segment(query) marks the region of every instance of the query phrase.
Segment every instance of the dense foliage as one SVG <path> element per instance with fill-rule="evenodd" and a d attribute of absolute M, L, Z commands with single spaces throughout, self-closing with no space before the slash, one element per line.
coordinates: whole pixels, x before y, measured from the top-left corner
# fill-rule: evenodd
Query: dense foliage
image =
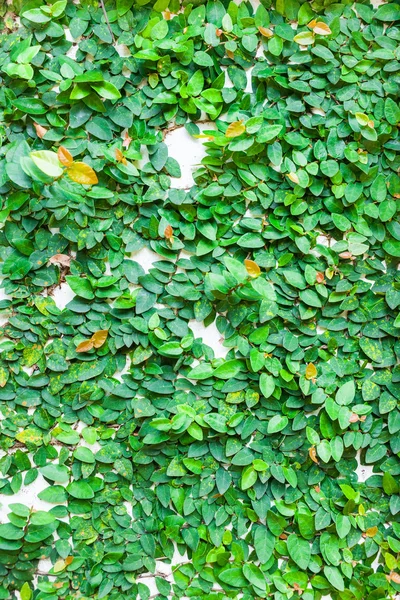
<path fill-rule="evenodd" d="M 399 163 L 400 5 L 328 0 L 264 0 L 255 11 L 249 2 L 165 0 L 56 1 L 31 0 L 4 5 L 0 53 L 0 153 L 2 313 L 0 353 L 0 494 L 9 507 L 0 524 L 0 599 L 42 600 L 184 598 L 219 600 L 237 598 L 375 600 L 394 598 L 400 591 L 400 365 L 400 282 Z M 181 126 L 208 149 L 190 190 L 171 187 L 171 178 L 180 177 L 180 164 L 167 154 L 166 132 Z M 228 354 L 217 359 L 206 341 L 193 336 L 193 320 L 217 327 Z M 43 483 L 39 498 L 26 505 L 12 497 L 36 482 Z M 145 247 L 160 255 L 147 273 L 135 254 Z M 60 285 L 76 294 L 61 310 L 52 296 Z M 171 563 L 171 575 L 160 568 Z M 154 575 L 156 588 L 146 586 Z"/>

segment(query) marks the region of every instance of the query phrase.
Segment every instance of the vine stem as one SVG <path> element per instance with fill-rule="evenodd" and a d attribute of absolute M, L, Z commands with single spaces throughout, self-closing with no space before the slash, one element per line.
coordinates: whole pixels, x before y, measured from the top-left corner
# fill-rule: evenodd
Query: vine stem
<path fill-rule="evenodd" d="M 100 2 L 101 7 L 104 14 L 105 20 L 111 35 L 113 42 L 114 45 L 116 41 L 112 30 L 111 27 L 103 0 L 99 0 Z"/>

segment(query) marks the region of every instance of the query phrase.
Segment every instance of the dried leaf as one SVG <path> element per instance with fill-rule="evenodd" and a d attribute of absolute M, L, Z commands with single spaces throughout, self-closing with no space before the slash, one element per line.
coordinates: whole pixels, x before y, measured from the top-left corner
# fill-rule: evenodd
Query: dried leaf
<path fill-rule="evenodd" d="M 309 450 L 309 456 L 312 461 L 317 464 L 319 464 L 319 461 L 318 461 L 315 447 L 310 447 Z"/>
<path fill-rule="evenodd" d="M 56 254 L 51 257 L 48 262 L 51 264 L 57 264 L 66 267 L 70 267 L 71 259 L 72 258 L 68 255 L 62 254 Z"/>
<path fill-rule="evenodd" d="M 95 349 L 96 348 L 100 348 L 105 342 L 108 336 L 108 330 L 100 330 L 95 332 L 92 336 L 91 341 Z"/>
<path fill-rule="evenodd" d="M 65 147 L 61 146 L 60 145 L 57 152 L 58 158 L 61 164 L 67 167 L 68 167 L 72 166 L 73 162 L 73 158 L 71 154 Z"/>
<path fill-rule="evenodd" d="M 392 571 L 389 576 L 389 579 L 395 583 L 398 584 L 400 584 L 400 574 Z"/>
<path fill-rule="evenodd" d="M 131 142 L 133 138 L 130 137 L 127 131 L 126 131 L 124 135 L 124 140 L 123 138 L 122 146 L 125 148 L 129 148 Z"/>
<path fill-rule="evenodd" d="M 378 532 L 378 528 L 377 526 L 373 526 L 373 527 L 368 528 L 365 533 L 366 533 L 367 537 L 374 537 Z"/>
<path fill-rule="evenodd" d="M 48 130 L 44 127 L 41 125 L 37 123 L 33 123 L 34 126 L 36 131 L 37 136 L 41 139 L 42 139 L 47 132 Z"/>
<path fill-rule="evenodd" d="M 167 226 L 164 231 L 164 235 L 167 240 L 171 240 L 173 237 L 173 230 L 171 226 L 172 225 L 167 225 Z"/>
<path fill-rule="evenodd" d="M 261 273 L 261 271 L 259 266 L 255 261 L 247 259 L 245 259 L 244 262 L 246 269 L 248 273 L 251 277 L 258 277 Z"/>
<path fill-rule="evenodd" d="M 91 350 L 94 346 L 94 345 L 91 339 L 87 340 L 85 340 L 78 345 L 76 349 L 76 352 L 80 353 L 81 352 L 87 352 Z"/>
<path fill-rule="evenodd" d="M 98 183 L 98 179 L 96 174 L 94 170 L 90 166 L 83 162 L 74 162 L 67 170 L 68 175 L 74 182 L 79 183 L 85 185 L 92 185 Z"/>
<path fill-rule="evenodd" d="M 242 121 L 238 121 L 231 123 L 228 127 L 226 131 L 225 136 L 229 138 L 233 138 L 237 137 L 241 135 L 245 132 L 245 127 Z"/>
<path fill-rule="evenodd" d="M 317 272 L 316 276 L 316 280 L 319 284 L 324 282 L 325 278 L 325 277 L 324 273 L 320 272 Z"/>
<path fill-rule="evenodd" d="M 259 26 L 258 29 L 261 34 L 265 37 L 267 38 L 271 38 L 273 35 L 273 31 L 270 29 L 265 27 Z"/>
<path fill-rule="evenodd" d="M 313 363 L 309 363 L 306 368 L 305 375 L 307 380 L 311 380 L 317 377 L 317 370 L 314 364 Z"/>

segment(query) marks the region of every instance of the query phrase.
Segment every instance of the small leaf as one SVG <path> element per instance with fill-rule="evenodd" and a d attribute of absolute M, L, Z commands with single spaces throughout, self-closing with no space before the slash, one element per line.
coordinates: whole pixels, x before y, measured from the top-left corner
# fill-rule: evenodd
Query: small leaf
<path fill-rule="evenodd" d="M 318 461 L 315 447 L 314 446 L 309 448 L 309 456 L 312 461 L 317 464 L 319 464 L 319 461 Z"/>
<path fill-rule="evenodd" d="M 305 374 L 307 380 L 311 380 L 317 377 L 317 370 L 314 364 L 310 363 L 309 363 L 306 368 Z"/>
<path fill-rule="evenodd" d="M 85 185 L 93 185 L 98 183 L 98 179 L 96 174 L 94 170 L 90 166 L 83 162 L 74 162 L 71 166 L 67 168 L 68 175 L 72 181 Z"/>
<path fill-rule="evenodd" d="M 32 591 L 27 581 L 22 586 L 20 590 L 20 592 L 21 600 L 31 600 L 33 596 Z"/>
<path fill-rule="evenodd" d="M 172 240 L 173 238 L 173 230 L 171 226 L 172 225 L 167 225 L 164 231 L 164 235 L 167 240 Z"/>
<path fill-rule="evenodd" d="M 237 137 L 241 135 L 245 132 L 245 126 L 242 121 L 238 121 L 231 123 L 228 127 L 225 133 L 225 136 L 229 138 L 233 138 Z"/>
<path fill-rule="evenodd" d="M 273 31 L 270 29 L 265 27 L 259 26 L 258 29 L 261 34 L 265 37 L 270 38 L 273 36 Z"/>
<path fill-rule="evenodd" d="M 51 257 L 48 262 L 51 264 L 56 264 L 60 265 L 64 267 L 70 267 L 71 259 L 72 258 L 68 255 L 62 254 L 56 254 Z"/>
<path fill-rule="evenodd" d="M 91 350 L 94 346 L 94 345 L 91 339 L 81 342 L 76 348 L 76 352 L 80 353 L 81 352 L 87 352 Z"/>
<path fill-rule="evenodd" d="M 317 22 L 312 29 L 315 34 L 322 35 L 330 35 L 332 32 L 328 25 L 323 22 Z"/>
<path fill-rule="evenodd" d="M 123 154 L 119 148 L 116 148 L 115 151 L 115 156 L 118 163 L 127 164 L 127 161 Z"/>
<path fill-rule="evenodd" d="M 41 125 L 37 123 L 33 123 L 34 126 L 36 131 L 37 136 L 41 139 L 42 139 L 47 132 L 48 130 L 44 127 Z"/>
<path fill-rule="evenodd" d="M 295 36 L 294 35 L 293 41 L 300 45 L 306 46 L 309 45 L 314 44 L 315 40 L 313 32 L 311 32 L 305 31 L 300 33 Z"/>
<path fill-rule="evenodd" d="M 94 333 L 91 339 L 92 345 L 93 343 L 94 348 L 100 348 L 105 342 L 108 336 L 108 330 L 99 330 Z"/>
<path fill-rule="evenodd" d="M 73 158 L 71 154 L 65 147 L 61 146 L 58 148 L 57 155 L 59 160 L 64 166 L 69 167 L 73 164 Z"/>
<path fill-rule="evenodd" d="M 299 184 L 299 178 L 297 174 L 293 172 L 290 172 L 287 176 L 291 181 L 297 185 Z"/>
<path fill-rule="evenodd" d="M 247 259 L 245 259 L 244 262 L 246 269 L 248 273 L 251 277 L 258 277 L 261 273 L 260 267 L 258 265 L 255 261 Z"/>

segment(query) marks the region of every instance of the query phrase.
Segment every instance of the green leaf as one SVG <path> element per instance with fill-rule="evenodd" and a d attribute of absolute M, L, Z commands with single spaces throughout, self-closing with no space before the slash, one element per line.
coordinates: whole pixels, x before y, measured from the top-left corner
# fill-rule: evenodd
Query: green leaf
<path fill-rule="evenodd" d="M 60 177 L 63 173 L 63 169 L 61 164 L 56 153 L 51 151 L 44 150 L 40 151 L 30 152 L 30 157 L 38 168 L 44 173 L 50 177 L 54 177 L 55 178 Z"/>
<path fill-rule="evenodd" d="M 311 556 L 311 547 L 309 542 L 301 538 L 294 534 L 291 534 L 287 539 L 287 546 L 290 558 L 303 570 L 307 569 L 310 562 Z"/>
<path fill-rule="evenodd" d="M 324 566 L 324 574 L 326 578 L 333 587 L 337 590 L 343 592 L 345 588 L 344 581 L 342 575 L 337 567 L 329 566 Z"/>

